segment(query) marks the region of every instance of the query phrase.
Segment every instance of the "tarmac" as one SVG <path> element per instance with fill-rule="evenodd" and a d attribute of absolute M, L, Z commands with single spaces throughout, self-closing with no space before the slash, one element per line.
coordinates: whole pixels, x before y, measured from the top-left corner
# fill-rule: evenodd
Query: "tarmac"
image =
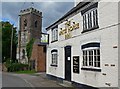
<path fill-rule="evenodd" d="M 61 83 L 57 81 L 49 79 L 47 77 L 45 72 L 41 72 L 33 74 L 33 76 L 37 76 L 41 79 L 44 79 L 44 82 L 42 82 L 44 88 L 44 83 L 46 88 L 46 85 L 48 85 L 48 87 L 67 87 L 71 88 L 69 87 L 73 88 L 70 84 L 66 83 Z"/>
<path fill-rule="evenodd" d="M 52 80 L 48 78 L 47 77 L 45 72 L 38 72 L 40 73 L 30 74 L 14 74 L 13 72 L 13 75 L 18 76 L 25 80 L 25 81 L 30 82 L 28 83 L 32 86 L 30 87 L 36 87 L 34 88 L 41 87 L 50 87 L 54 88 L 54 87 L 58 88 L 62 88 L 62 89 L 66 87 L 72 87 L 66 84 L 60 83 L 58 81 Z"/>

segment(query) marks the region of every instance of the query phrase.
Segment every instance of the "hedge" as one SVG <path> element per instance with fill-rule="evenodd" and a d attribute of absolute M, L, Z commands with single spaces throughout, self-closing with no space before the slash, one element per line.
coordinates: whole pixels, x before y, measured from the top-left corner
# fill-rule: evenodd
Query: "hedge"
<path fill-rule="evenodd" d="M 8 68 L 8 72 L 14 72 L 19 71 L 28 70 L 29 69 L 29 65 L 27 64 L 15 63 L 11 64 Z"/>

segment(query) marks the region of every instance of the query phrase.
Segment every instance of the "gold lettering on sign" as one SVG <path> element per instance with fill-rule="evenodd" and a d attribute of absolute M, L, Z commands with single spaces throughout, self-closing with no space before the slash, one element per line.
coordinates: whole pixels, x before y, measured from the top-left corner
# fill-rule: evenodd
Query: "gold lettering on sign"
<path fill-rule="evenodd" d="M 72 37 L 71 33 L 74 29 L 75 30 L 79 28 L 79 23 L 73 22 L 72 26 L 71 23 L 71 19 L 69 22 L 68 20 L 65 24 L 65 28 L 63 29 L 64 28 L 59 28 L 61 29 L 59 33 L 60 37 L 61 35 L 65 35 L 65 39 L 68 39 Z"/>
<path fill-rule="evenodd" d="M 67 39 L 71 38 L 71 34 L 70 33 L 66 33 L 68 34 L 65 34 L 65 39 Z"/>
<path fill-rule="evenodd" d="M 65 22 L 65 26 L 70 26 L 71 24 L 70 20 L 69 22 L 68 20 L 66 24 Z"/>

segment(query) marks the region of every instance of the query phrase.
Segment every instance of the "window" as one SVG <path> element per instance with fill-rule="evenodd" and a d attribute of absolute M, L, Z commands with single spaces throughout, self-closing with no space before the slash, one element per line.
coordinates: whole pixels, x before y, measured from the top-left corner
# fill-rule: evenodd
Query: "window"
<path fill-rule="evenodd" d="M 35 27 L 37 27 L 37 21 L 35 21 Z"/>
<path fill-rule="evenodd" d="M 98 15 L 97 11 L 98 3 L 94 3 L 93 5 L 89 6 L 89 7 L 84 9 L 84 10 L 81 11 L 81 13 L 83 17 L 83 31 L 82 34 L 84 32 L 93 30 L 99 27 L 98 24 Z"/>
<path fill-rule="evenodd" d="M 96 67 L 100 67 L 100 50 L 98 49 L 99 50 L 94 50 L 94 66 Z"/>
<path fill-rule="evenodd" d="M 24 19 L 24 28 L 26 31 L 27 23 L 27 19 Z"/>
<path fill-rule="evenodd" d="M 58 28 L 56 26 L 53 30 L 52 28 L 52 42 L 59 40 L 58 39 Z"/>
<path fill-rule="evenodd" d="M 97 9 L 92 9 L 94 10 L 91 10 L 87 12 L 83 15 L 83 31 L 90 30 L 97 28 L 98 28 L 98 22 L 97 13 Z"/>
<path fill-rule="evenodd" d="M 27 19 L 24 19 L 24 26 L 27 26 Z"/>
<path fill-rule="evenodd" d="M 90 49 L 92 50 L 88 49 L 90 50 L 83 50 L 83 66 L 94 67 L 100 67 L 100 49 Z"/>
<path fill-rule="evenodd" d="M 22 57 L 24 60 L 25 56 L 25 50 L 23 48 L 22 53 Z"/>
<path fill-rule="evenodd" d="M 88 65 L 87 62 L 87 51 L 83 51 L 83 66 L 87 66 Z"/>
<path fill-rule="evenodd" d="M 81 69 L 88 68 L 92 68 L 96 69 L 94 68 L 100 69 L 100 43 L 94 42 L 90 43 L 88 43 L 81 46 L 81 47 L 83 54 L 83 65 L 82 63 L 83 68 Z"/>
<path fill-rule="evenodd" d="M 58 54 L 57 50 L 52 50 L 51 53 L 51 60 L 52 58 L 51 66 L 56 66 L 57 68 L 58 60 Z"/>

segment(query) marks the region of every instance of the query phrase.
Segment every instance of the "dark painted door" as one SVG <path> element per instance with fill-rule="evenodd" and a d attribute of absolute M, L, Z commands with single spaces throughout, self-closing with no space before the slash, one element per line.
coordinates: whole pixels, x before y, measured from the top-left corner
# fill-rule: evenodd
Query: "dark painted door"
<path fill-rule="evenodd" d="M 65 80 L 70 81 L 71 81 L 71 46 L 66 46 L 65 49 Z"/>

